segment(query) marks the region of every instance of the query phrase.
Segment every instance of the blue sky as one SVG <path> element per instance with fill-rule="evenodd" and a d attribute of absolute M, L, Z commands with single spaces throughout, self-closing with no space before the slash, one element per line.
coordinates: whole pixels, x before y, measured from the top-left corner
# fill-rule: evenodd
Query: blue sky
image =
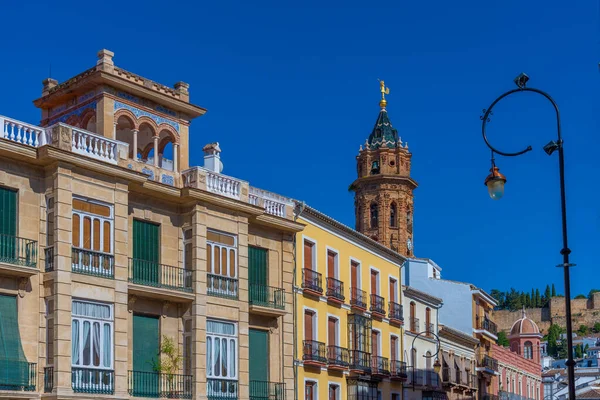
<path fill-rule="evenodd" d="M 114 51 L 116 65 L 169 86 L 180 80 L 190 83 L 191 100 L 209 110 L 191 126 L 191 161 L 201 165 L 203 144 L 219 140 L 226 174 L 248 180 L 253 185 L 302 200 L 338 220 L 353 226 L 353 196 L 346 190 L 355 177 L 355 155 L 371 131 L 378 112 L 378 77 L 392 89 L 387 101 L 390 118 L 413 154 L 412 175 L 420 185 L 415 192 L 415 253 L 436 260 L 446 278 L 469 281 L 488 290 L 492 288 L 524 290 L 554 282 L 562 293 L 562 271 L 554 267 L 561 261 L 560 211 L 557 156 L 547 157 L 540 148 L 555 137 L 555 122 L 550 105 L 532 95 L 515 96 L 499 104 L 489 126 L 489 139 L 498 147 L 512 152 L 531 143 L 535 151 L 517 158 L 498 158 L 497 163 L 508 180 L 502 201 L 490 201 L 483 181 L 489 170 L 489 152 L 482 140 L 480 114 L 499 94 L 514 87 L 513 78 L 523 70 L 531 77 L 529 85 L 548 91 L 561 107 L 565 147 L 570 246 L 576 268 L 572 270 L 573 295 L 588 291 L 597 281 L 600 212 L 597 154 L 600 148 L 598 117 L 600 30 L 598 1 L 526 1 L 476 1 L 284 2 L 90 2 L 12 2 L 3 7 L 2 30 L 12 34 L 1 39 L 0 72 L 3 77 L 0 114 L 36 123 L 41 117 L 30 101 L 41 94 L 41 84 L 52 64 L 52 77 L 62 81 L 92 66 L 101 47 Z"/>

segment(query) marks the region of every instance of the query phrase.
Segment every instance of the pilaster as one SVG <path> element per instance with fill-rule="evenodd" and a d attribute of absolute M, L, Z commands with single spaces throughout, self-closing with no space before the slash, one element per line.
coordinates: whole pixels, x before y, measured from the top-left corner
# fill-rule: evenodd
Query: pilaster
<path fill-rule="evenodd" d="M 194 268 L 193 281 L 194 293 L 196 294 L 194 302 L 192 306 L 192 326 L 193 332 L 192 336 L 193 340 L 192 351 L 193 356 L 192 361 L 192 367 L 194 383 L 193 398 L 206 398 L 206 285 L 206 265 L 207 261 L 206 250 L 206 212 L 204 206 L 196 205 L 192 212 L 193 258 L 193 264 Z"/>

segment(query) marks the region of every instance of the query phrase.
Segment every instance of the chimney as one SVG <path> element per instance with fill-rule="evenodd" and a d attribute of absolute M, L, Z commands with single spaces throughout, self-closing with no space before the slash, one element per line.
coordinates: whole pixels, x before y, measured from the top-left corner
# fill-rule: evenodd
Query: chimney
<path fill-rule="evenodd" d="M 98 59 L 97 64 L 98 69 L 103 71 L 110 72 L 114 72 L 114 63 L 113 58 L 115 53 L 106 49 L 101 49 L 97 54 Z"/>
<path fill-rule="evenodd" d="M 183 101 L 189 102 L 189 84 L 181 81 L 178 81 L 174 86 L 176 92 L 180 95 L 180 99 Z"/>
<path fill-rule="evenodd" d="M 210 171 L 217 173 L 221 173 L 223 169 L 223 165 L 220 159 L 221 150 L 218 142 L 208 144 L 203 148 L 204 156 L 204 168 Z"/>

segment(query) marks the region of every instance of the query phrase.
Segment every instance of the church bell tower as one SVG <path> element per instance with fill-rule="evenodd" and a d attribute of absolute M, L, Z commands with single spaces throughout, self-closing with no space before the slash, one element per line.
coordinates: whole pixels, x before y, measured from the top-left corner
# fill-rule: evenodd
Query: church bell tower
<path fill-rule="evenodd" d="M 380 111 L 375 125 L 364 146 L 360 146 L 359 153 L 357 157 L 357 178 L 350 187 L 355 193 L 355 208 L 356 230 L 405 256 L 413 256 L 413 190 L 417 187 L 417 183 L 410 177 L 411 163 L 411 154 L 408 149 L 408 143 L 403 143 L 396 130 L 392 125 L 386 109 L 387 103 L 384 95 L 389 94 L 389 89 L 385 86 L 384 81 L 380 81 L 381 98 L 380 103 Z"/>

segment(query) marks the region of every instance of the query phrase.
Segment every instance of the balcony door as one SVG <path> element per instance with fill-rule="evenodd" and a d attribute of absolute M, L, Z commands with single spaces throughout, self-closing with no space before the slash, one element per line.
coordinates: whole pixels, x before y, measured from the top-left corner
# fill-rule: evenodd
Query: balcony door
<path fill-rule="evenodd" d="M 392 302 L 397 302 L 396 298 L 397 290 L 397 282 L 395 279 L 391 278 L 390 277 L 389 284 L 389 301 Z"/>
<path fill-rule="evenodd" d="M 251 366 L 249 374 L 250 386 L 250 398 L 269 399 L 269 386 L 267 382 L 269 381 L 269 338 L 268 331 L 253 329 L 249 329 L 249 358 L 251 361 Z"/>
<path fill-rule="evenodd" d="M 159 393 L 159 377 L 155 370 L 156 363 L 159 361 L 159 317 L 133 314 L 133 395 L 139 397 L 158 397 Z"/>
<path fill-rule="evenodd" d="M 0 188 L 0 258 L 14 260 L 16 253 L 16 239 L 17 213 L 17 192 L 10 189 Z"/>
<path fill-rule="evenodd" d="M 129 278 L 133 278 L 133 282 L 151 286 L 157 286 L 160 282 L 159 259 L 159 250 L 160 246 L 159 239 L 159 225 L 139 220 L 133 220 L 133 255 L 132 270 Z"/>
<path fill-rule="evenodd" d="M 378 275 L 377 271 L 371 270 L 371 294 L 375 294 L 377 295 L 379 294 L 378 289 Z"/>
<path fill-rule="evenodd" d="M 249 246 L 248 250 L 249 260 L 249 273 L 250 299 L 251 303 L 261 306 L 269 306 L 275 299 L 269 299 L 268 286 L 267 250 L 261 248 Z"/>
<path fill-rule="evenodd" d="M 359 270 L 358 272 L 359 267 L 358 263 L 352 262 L 351 265 L 351 288 L 355 289 L 359 288 L 358 276 Z"/>

